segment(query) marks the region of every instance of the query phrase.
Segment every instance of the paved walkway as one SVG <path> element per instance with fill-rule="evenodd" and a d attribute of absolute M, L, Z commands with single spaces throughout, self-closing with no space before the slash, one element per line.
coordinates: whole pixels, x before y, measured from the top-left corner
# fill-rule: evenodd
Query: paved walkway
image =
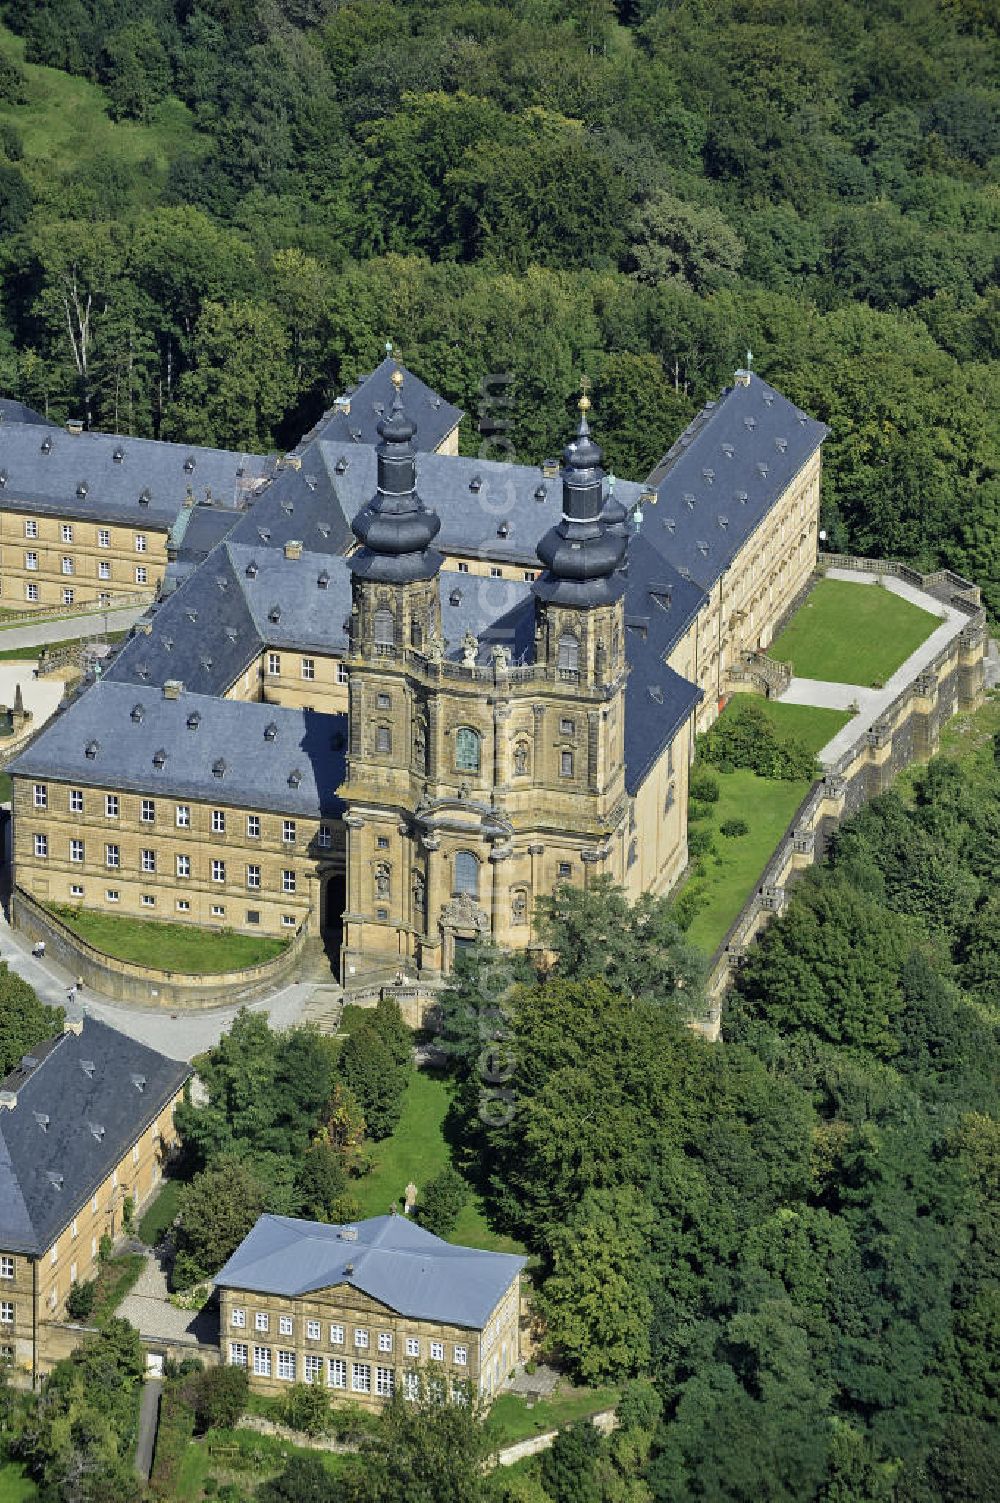
<path fill-rule="evenodd" d="M 942 619 L 941 623 L 895 672 L 880 690 L 857 685 L 822 681 L 794 676 L 780 698 L 783 703 L 807 705 L 844 710 L 856 702 L 858 711 L 820 751 L 817 757 L 823 767 L 831 767 L 863 733 L 868 730 L 908 683 L 927 667 L 943 648 L 956 638 L 968 623 L 967 615 L 903 581 L 886 576 L 883 587 Z M 841 569 L 830 569 L 827 577 L 878 588 L 875 576 Z"/>
<path fill-rule="evenodd" d="M 144 1481 L 148 1481 L 151 1470 L 158 1422 L 160 1401 L 163 1385 L 159 1379 L 147 1379 L 142 1392 L 135 1463 L 136 1474 Z"/>
<path fill-rule="evenodd" d="M 169 1303 L 165 1269 L 158 1256 L 151 1251 L 147 1257 L 146 1264 L 134 1286 L 114 1313 L 130 1322 L 144 1338 L 155 1341 L 218 1344 L 218 1315 L 216 1309 L 186 1310 Z"/>
<path fill-rule="evenodd" d="M 10 651 L 17 648 L 39 646 L 50 643 L 84 639 L 128 630 L 148 608 L 148 604 L 111 609 L 87 614 L 31 623 L 0 629 L 0 651 Z"/>

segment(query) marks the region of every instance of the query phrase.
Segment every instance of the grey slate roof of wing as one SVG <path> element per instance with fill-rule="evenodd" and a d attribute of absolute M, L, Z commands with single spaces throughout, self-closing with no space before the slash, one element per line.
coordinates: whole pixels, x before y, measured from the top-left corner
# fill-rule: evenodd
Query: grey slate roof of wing
<path fill-rule="evenodd" d="M 264 1214 L 215 1278 L 218 1286 L 291 1296 L 345 1283 L 407 1317 L 480 1329 L 527 1260 L 521 1256 L 477 1250 L 447 1243 L 403 1216 L 381 1216 L 362 1221 L 350 1228 Z"/>
<path fill-rule="evenodd" d="M 185 507 L 178 515 L 168 537 L 168 555 L 170 560 L 165 571 L 161 591 L 164 596 L 173 593 L 183 581 L 233 529 L 246 514 L 243 509 L 201 504 L 193 508 Z"/>
<path fill-rule="evenodd" d="M 329 715 L 312 711 L 187 693 L 168 700 L 158 688 L 146 689 L 104 678 L 54 717 L 9 768 L 13 774 L 174 797 L 263 809 L 302 817 L 337 816 L 344 808 L 336 792 L 346 775 L 346 715 Z"/>
<path fill-rule="evenodd" d="M 190 1067 L 167 1058 L 93 1018 L 85 1018 L 80 1036 L 68 1031 L 59 1037 L 30 1072 L 18 1072 L 3 1085 L 17 1090 L 16 1106 L 0 1111 L 0 1247 L 13 1252 L 40 1254 L 111 1172 L 130 1147 L 190 1075 Z"/>
<path fill-rule="evenodd" d="M 396 360 L 386 357 L 375 370 L 346 391 L 334 407 L 327 411 L 303 440 L 303 445 L 317 438 L 340 444 L 374 444 L 378 441 L 377 424 L 383 412 L 391 406 L 393 394 L 391 375 L 397 367 L 404 370 L 404 399 L 407 413 L 417 424 L 415 447 L 421 451 L 433 451 L 460 421 L 464 414 L 461 410 L 446 401 Z"/>
<path fill-rule="evenodd" d="M 663 660 L 707 598 L 698 586 L 678 574 L 641 535 L 633 535 L 629 542 L 624 608 L 626 657 L 629 669 L 625 701 L 625 778 L 627 791 L 633 796 L 663 750 L 703 697 L 700 689 L 665 664 Z"/>
<path fill-rule="evenodd" d="M 137 628 L 116 658 L 107 678 L 151 687 L 179 679 L 191 693 L 223 694 L 256 658 L 264 646 L 225 544 L 216 548 L 195 572 L 191 573 L 170 596 L 156 605 L 148 617 L 153 625 L 149 634 Z"/>
<path fill-rule="evenodd" d="M 347 633 L 343 625 L 351 610 L 351 579 L 345 558 L 304 550 L 298 559 L 288 559 L 280 548 L 259 543 L 256 547 L 228 542 L 224 549 L 261 639 L 269 648 L 310 649 L 325 653 L 341 653 L 347 649 Z"/>
<path fill-rule="evenodd" d="M 230 541 L 255 547 L 270 546 L 279 549 L 288 541 L 299 541 L 308 551 L 343 555 L 354 542 L 349 517 L 344 511 L 338 494 L 336 466 L 345 461 L 341 449 L 318 443 L 312 443 L 301 449 L 301 468 L 283 467 L 270 485 L 262 490 L 251 511 L 239 522 L 230 535 Z M 374 489 L 374 450 L 365 447 L 364 453 L 371 455 L 372 488 Z M 352 451 L 347 463 L 352 464 L 358 456 Z"/>
<path fill-rule="evenodd" d="M 829 429 L 806 414 L 754 374 L 747 388 L 737 383 L 699 413 L 648 478 L 659 494 L 656 506 L 644 506 L 644 533 L 662 555 L 706 589 L 714 583 L 793 478 L 820 445 Z"/>
<path fill-rule="evenodd" d="M 0 398 L 0 422 L 16 422 L 51 427 L 57 426 L 42 414 L 16 399 Z"/>
<path fill-rule="evenodd" d="M 0 472 L 4 473 L 3 502 L 6 507 L 134 526 L 171 527 L 189 491 L 199 500 L 207 496 L 231 504 L 242 490 L 251 495 L 254 480 L 271 472 L 274 461 L 268 457 L 92 432 L 73 435 L 65 430 L 24 423 L 0 423 Z"/>

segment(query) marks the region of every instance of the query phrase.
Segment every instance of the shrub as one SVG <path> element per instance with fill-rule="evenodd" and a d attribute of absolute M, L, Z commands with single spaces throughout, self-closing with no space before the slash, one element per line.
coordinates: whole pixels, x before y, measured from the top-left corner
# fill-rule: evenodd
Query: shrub
<path fill-rule="evenodd" d="M 100 1262 L 105 1262 L 111 1255 L 113 1247 L 112 1237 L 106 1233 L 100 1238 L 98 1255 Z"/>
<path fill-rule="evenodd" d="M 73 1320 L 86 1320 L 91 1316 L 94 1307 L 96 1292 L 95 1282 L 91 1281 L 81 1285 L 75 1282 L 71 1285 L 66 1304 L 67 1312 Z"/>
<path fill-rule="evenodd" d="M 696 858 L 707 853 L 712 849 L 713 841 L 712 831 L 705 829 L 690 829 L 688 833 L 688 850 L 691 857 Z"/>
<path fill-rule="evenodd" d="M 428 1185 L 417 1207 L 417 1218 L 422 1226 L 439 1236 L 446 1236 L 452 1229 L 468 1198 L 468 1188 L 463 1178 L 449 1164 Z"/>
<path fill-rule="evenodd" d="M 721 835 L 729 837 L 735 837 L 744 835 L 748 833 L 749 827 L 748 823 L 742 818 L 731 818 L 721 823 L 719 827 Z"/>
<path fill-rule="evenodd" d="M 712 804 L 695 799 L 690 799 L 688 809 L 688 820 L 689 824 L 699 821 L 708 817 L 711 812 Z"/>
<path fill-rule="evenodd" d="M 814 777 L 817 763 L 809 749 L 796 737 L 782 738 L 760 700 L 741 694 L 705 735 L 699 749 L 700 758 L 722 771 L 737 768 L 749 769 L 764 777 L 786 780 Z"/>
<path fill-rule="evenodd" d="M 289 1389 L 282 1408 L 283 1421 L 292 1428 L 314 1437 L 322 1435 L 330 1428 L 330 1407 L 322 1387 L 297 1382 Z"/>
<path fill-rule="evenodd" d="M 370 1138 L 376 1142 L 390 1135 L 398 1124 L 408 1077 L 407 1067 L 400 1062 L 375 1026 L 367 1023 L 346 1039 L 337 1064 L 340 1077 L 353 1094 L 362 1111 Z"/>
<path fill-rule="evenodd" d="M 249 1392 L 249 1381 L 246 1369 L 233 1366 L 222 1366 L 206 1369 L 198 1375 L 191 1389 L 197 1429 L 202 1433 L 211 1428 L 234 1428 L 245 1410 Z"/>
<path fill-rule="evenodd" d="M 689 788 L 690 797 L 706 804 L 716 803 L 720 795 L 720 786 L 716 777 L 707 769 L 698 767 L 692 771 Z"/>

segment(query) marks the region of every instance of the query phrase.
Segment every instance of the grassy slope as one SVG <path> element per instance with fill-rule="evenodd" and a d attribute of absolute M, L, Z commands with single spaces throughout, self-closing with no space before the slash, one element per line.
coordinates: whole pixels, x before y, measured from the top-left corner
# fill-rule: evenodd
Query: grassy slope
<path fill-rule="evenodd" d="M 138 964 L 187 973 L 207 974 L 250 966 L 271 958 L 285 948 L 285 942 L 277 939 L 204 929 L 192 925 L 172 924 L 93 911 L 53 907 L 61 920 L 82 938 L 106 954 Z"/>
<path fill-rule="evenodd" d="M 182 1181 L 175 1179 L 167 1179 L 139 1222 L 138 1235 L 148 1246 L 156 1246 L 177 1215 L 179 1198 L 183 1185 Z"/>
<path fill-rule="evenodd" d="M 488 1423 L 491 1437 L 497 1446 L 503 1447 L 583 1419 L 612 1408 L 617 1404 L 619 1393 L 616 1388 L 575 1389 L 537 1402 L 529 1409 L 523 1398 L 512 1394 L 501 1395 L 491 1407 Z"/>
<path fill-rule="evenodd" d="M 940 619 L 881 587 L 825 578 L 818 583 L 791 622 L 769 648 L 770 658 L 791 663 L 796 675 L 821 680 L 871 686 L 886 680 L 940 623 Z"/>
<path fill-rule="evenodd" d="M 450 1151 L 442 1130 L 451 1097 L 451 1085 L 443 1078 L 424 1071 L 414 1071 L 407 1088 L 401 1120 L 395 1134 L 367 1149 L 371 1172 L 350 1185 L 351 1192 L 361 1202 L 363 1216 L 385 1215 L 393 1203 L 399 1203 L 410 1180 L 421 1190 L 449 1163 Z M 487 1224 L 481 1206 L 475 1198 L 470 1198 L 448 1240 L 470 1246 L 509 1251 L 522 1251 L 517 1242 L 494 1233 Z"/>
<path fill-rule="evenodd" d="M 24 142 L 24 170 L 40 193 L 53 191 L 47 169 L 54 168 L 61 172 L 97 158 L 111 157 L 129 164 L 152 163 L 154 171 L 149 178 L 149 195 L 155 197 L 156 179 L 161 178 L 171 160 L 184 153 L 198 152 L 203 140 L 195 132 L 190 111 L 180 100 L 170 97 L 157 107 L 150 125 L 111 121 L 107 114 L 105 96 L 101 87 L 55 69 L 24 63 L 24 41 L 0 25 L 0 52 L 19 63 L 28 78 L 29 102 L 22 105 L 0 104 L 0 120 L 15 124 Z M 143 180 L 141 176 L 136 186 L 141 195 Z"/>

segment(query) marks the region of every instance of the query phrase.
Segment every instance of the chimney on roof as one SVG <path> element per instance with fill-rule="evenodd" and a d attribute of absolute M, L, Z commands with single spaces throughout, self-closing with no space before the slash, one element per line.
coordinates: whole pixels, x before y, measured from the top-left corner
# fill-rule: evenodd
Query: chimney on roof
<path fill-rule="evenodd" d="M 0 1110 L 7 1109 L 13 1110 L 17 1104 L 17 1092 L 10 1090 L 0 1090 Z"/>
<path fill-rule="evenodd" d="M 303 547 L 302 540 L 287 540 L 284 545 L 284 558 L 291 560 L 296 560 L 301 559 Z"/>
<path fill-rule="evenodd" d="M 354 1273 L 354 1267 L 353 1263 L 347 1263 L 344 1268 L 344 1275 L 347 1277 L 352 1277 Z"/>
<path fill-rule="evenodd" d="M 282 469 L 287 468 L 296 471 L 300 470 L 302 462 L 301 455 L 294 453 L 288 453 L 277 460 L 277 468 Z"/>
<path fill-rule="evenodd" d="M 75 436 L 81 435 L 84 430 L 84 425 L 82 420 L 78 419 L 68 419 L 66 425 L 67 430 L 70 435 Z"/>
<path fill-rule="evenodd" d="M 135 623 L 135 630 L 138 634 L 151 635 L 152 631 L 152 621 L 144 618 Z"/>
<path fill-rule="evenodd" d="M 336 411 L 346 416 L 350 415 L 351 405 L 351 401 L 349 395 L 344 394 L 336 398 L 334 405 Z"/>
<path fill-rule="evenodd" d="M 749 369 L 745 368 L 740 368 L 735 371 L 734 384 L 737 386 L 748 388 L 750 385 L 751 374 Z"/>
<path fill-rule="evenodd" d="M 63 1033 L 78 1036 L 82 1035 L 83 1027 L 83 1017 L 76 1019 L 65 1019 L 63 1026 Z"/>
<path fill-rule="evenodd" d="M 183 692 L 184 686 L 182 681 L 175 679 L 167 679 L 163 685 L 163 695 L 164 699 L 176 700 L 180 698 Z"/>

